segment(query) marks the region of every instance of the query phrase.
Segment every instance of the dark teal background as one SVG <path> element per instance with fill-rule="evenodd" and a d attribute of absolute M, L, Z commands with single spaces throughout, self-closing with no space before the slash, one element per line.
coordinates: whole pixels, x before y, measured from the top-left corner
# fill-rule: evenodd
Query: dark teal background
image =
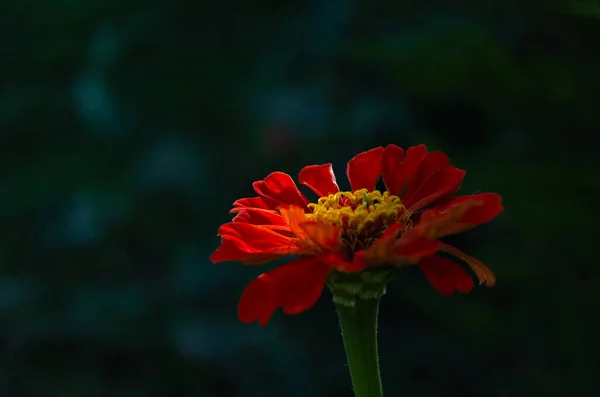
<path fill-rule="evenodd" d="M 346 189 L 345 162 L 358 152 L 392 142 L 404 147 L 424 143 L 432 150 L 442 150 L 467 174 L 461 193 L 496 192 L 503 196 L 505 211 L 493 222 L 449 241 L 486 263 L 498 276 L 497 287 L 441 298 L 416 268 L 406 269 L 389 287 L 380 311 L 380 354 L 386 396 L 481 396 L 500 397 L 600 395 L 599 323 L 600 273 L 596 256 L 599 189 L 597 143 L 600 96 L 600 7 L 596 1 L 409 1 L 363 2 L 342 0 L 225 2 L 166 0 L 2 0 L 0 7 L 0 397 L 67 397 L 201 396 L 206 397 L 352 397 L 340 333 L 329 292 L 310 311 L 293 317 L 277 313 L 266 328 L 238 323 L 235 307 L 246 283 L 266 269 L 230 263 L 212 265 L 207 257 L 218 246 L 217 227 L 230 219 L 228 212 L 234 199 L 253 195 L 251 183 L 278 169 L 295 176 L 304 165 L 333 162 L 341 187 Z"/>

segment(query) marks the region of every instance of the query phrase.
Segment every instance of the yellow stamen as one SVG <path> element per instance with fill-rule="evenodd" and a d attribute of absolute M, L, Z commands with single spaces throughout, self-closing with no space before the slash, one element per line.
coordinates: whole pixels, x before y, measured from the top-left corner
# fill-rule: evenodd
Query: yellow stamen
<path fill-rule="evenodd" d="M 313 210 L 312 214 L 306 214 L 307 219 L 338 226 L 343 230 L 342 239 L 353 250 L 366 248 L 372 241 L 383 234 L 389 225 L 395 222 L 401 222 L 408 228 L 410 221 L 410 213 L 402 203 L 399 197 L 391 195 L 386 191 L 382 193 L 377 190 L 370 192 L 366 189 L 361 189 L 354 192 L 340 192 L 319 198 L 318 203 L 307 204 Z"/>

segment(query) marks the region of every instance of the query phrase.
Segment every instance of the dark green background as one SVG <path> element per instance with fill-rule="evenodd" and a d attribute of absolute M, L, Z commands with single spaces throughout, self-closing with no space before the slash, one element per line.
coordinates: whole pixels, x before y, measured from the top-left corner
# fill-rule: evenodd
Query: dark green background
<path fill-rule="evenodd" d="M 404 147 L 422 143 L 447 153 L 457 167 L 468 170 L 462 193 L 493 191 L 504 196 L 505 211 L 494 221 L 450 241 L 490 266 L 499 277 L 496 288 L 442 298 L 415 268 L 407 269 L 390 285 L 380 312 L 380 353 L 386 396 L 584 396 L 600 394 L 599 323 L 600 274 L 596 256 L 599 187 L 596 137 L 600 115 L 600 7 L 596 1 L 392 1 L 380 3 L 335 0 L 227 2 L 168 0 L 1 0 L 0 17 L 0 396 L 65 397 L 136 396 L 351 397 L 350 382 L 334 308 L 327 292 L 312 310 L 297 316 L 276 314 L 267 328 L 238 323 L 235 305 L 245 285 L 262 270 L 233 263 L 212 265 L 207 257 L 218 246 L 217 227 L 230 219 L 228 210 L 235 199 L 253 195 L 251 183 L 278 169 L 296 175 L 303 165 L 332 162 L 345 189 L 345 162 L 360 151 L 392 142 Z"/>

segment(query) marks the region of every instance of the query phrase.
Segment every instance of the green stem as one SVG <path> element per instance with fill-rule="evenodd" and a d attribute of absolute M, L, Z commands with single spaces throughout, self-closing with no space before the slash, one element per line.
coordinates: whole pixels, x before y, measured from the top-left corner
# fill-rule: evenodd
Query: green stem
<path fill-rule="evenodd" d="M 378 358 L 377 335 L 377 319 L 380 298 L 375 299 L 357 299 L 353 308 L 340 304 L 336 305 L 350 372 L 355 397 L 382 397 L 383 393 Z"/>

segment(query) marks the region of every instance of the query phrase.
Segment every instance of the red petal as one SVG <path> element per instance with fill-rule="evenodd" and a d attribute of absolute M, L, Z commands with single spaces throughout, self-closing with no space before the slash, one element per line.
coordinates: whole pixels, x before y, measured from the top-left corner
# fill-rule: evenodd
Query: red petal
<path fill-rule="evenodd" d="M 339 271 L 344 272 L 355 272 L 363 270 L 365 269 L 364 263 L 357 263 L 348 261 L 346 254 L 341 252 L 325 251 L 318 254 L 322 261 L 331 267 Z"/>
<path fill-rule="evenodd" d="M 357 155 L 350 160 L 347 165 L 347 176 L 353 191 L 361 189 L 367 189 L 370 191 L 374 190 L 376 184 L 379 178 L 381 171 L 381 158 L 383 150 L 381 146 L 364 152 Z"/>
<path fill-rule="evenodd" d="M 421 224 L 417 228 L 428 227 L 432 230 L 428 235 L 432 238 L 438 238 L 468 230 L 478 225 L 488 222 L 497 216 L 503 209 L 500 196 L 493 193 L 484 193 L 476 195 L 456 197 L 454 201 L 447 205 L 443 210 L 435 209 L 424 211 L 421 216 Z"/>
<path fill-rule="evenodd" d="M 423 238 L 433 240 L 437 239 L 448 234 L 448 231 L 451 231 L 454 224 L 459 217 L 469 209 L 465 206 L 457 206 L 453 208 L 453 211 L 442 213 L 436 210 L 429 210 L 422 213 L 420 217 L 419 222 L 416 226 L 410 229 L 403 237 L 403 239 Z"/>
<path fill-rule="evenodd" d="M 473 207 L 464 215 L 459 219 L 458 223 L 473 226 L 488 222 L 497 216 L 503 209 L 501 202 L 501 196 L 494 193 L 484 193 L 472 196 L 469 200 L 474 200 L 482 204 Z"/>
<path fill-rule="evenodd" d="M 238 318 L 245 323 L 251 323 L 258 320 L 261 325 L 265 326 L 277 307 L 277 303 L 270 285 L 270 281 L 267 274 L 263 274 L 251 282 L 245 289 L 240 299 L 238 306 Z"/>
<path fill-rule="evenodd" d="M 408 185 L 413 178 L 423 158 L 427 154 L 427 149 L 425 145 L 421 144 L 407 149 L 404 160 L 399 164 L 395 161 L 391 161 L 390 158 L 386 159 L 386 167 L 387 167 L 385 179 L 386 186 L 391 195 L 402 196 Z M 394 152 L 398 153 L 397 149 L 392 148 L 387 156 L 393 156 Z"/>
<path fill-rule="evenodd" d="M 304 211 L 300 207 L 294 206 L 280 209 L 284 222 L 288 225 L 290 230 L 301 240 L 306 247 L 310 247 L 314 251 L 321 251 L 322 249 L 335 250 L 339 249 L 340 241 L 339 237 L 341 232 L 338 226 L 321 223 L 307 221 Z"/>
<path fill-rule="evenodd" d="M 339 192 L 339 188 L 336 182 L 335 175 L 332 168 L 332 164 L 317 165 L 311 165 L 303 168 L 299 174 L 299 182 L 305 185 L 314 191 L 318 195 L 322 197 Z"/>
<path fill-rule="evenodd" d="M 221 226 L 218 231 L 218 235 L 225 237 L 233 237 L 238 238 L 244 242 L 244 243 L 257 249 L 269 249 L 275 247 L 293 246 L 294 242 L 289 237 L 285 237 L 266 228 L 259 225 L 255 225 L 239 222 L 234 223 L 228 223 Z"/>
<path fill-rule="evenodd" d="M 238 200 L 233 203 L 233 208 L 230 212 L 230 214 L 235 213 L 247 208 L 255 208 L 273 210 L 280 204 L 277 201 L 263 197 L 256 197 L 252 198 L 243 198 Z"/>
<path fill-rule="evenodd" d="M 438 241 L 422 237 L 411 237 L 408 233 L 398 239 L 393 248 L 393 252 L 401 263 L 412 264 L 417 263 L 417 261 L 424 257 L 432 255 L 439 250 L 440 244 Z"/>
<path fill-rule="evenodd" d="M 236 261 L 248 265 L 258 265 L 268 263 L 286 256 L 288 254 L 266 253 L 247 253 L 242 246 L 241 248 L 238 241 L 230 238 L 223 238 L 220 246 L 210 257 L 210 259 L 213 263 L 217 263 L 227 261 Z"/>
<path fill-rule="evenodd" d="M 306 222 L 299 225 L 304 231 L 309 239 L 324 249 L 333 250 L 339 249 L 341 243 L 340 238 L 341 231 L 337 226 L 328 224 L 318 223 Z"/>
<path fill-rule="evenodd" d="M 489 287 L 494 286 L 496 282 L 496 278 L 493 272 L 485 265 L 481 262 L 469 255 L 452 246 L 442 243 L 440 249 L 441 251 L 452 255 L 468 264 L 472 268 L 476 274 L 479 280 L 479 284 L 485 283 Z"/>
<path fill-rule="evenodd" d="M 284 208 L 280 209 L 281 216 L 284 221 L 289 227 L 294 234 L 300 238 L 307 238 L 306 232 L 299 226 L 303 223 L 307 222 L 307 220 L 303 208 L 293 205 L 288 208 Z"/>
<path fill-rule="evenodd" d="M 283 298 L 283 312 L 289 314 L 298 314 L 312 307 L 318 300 L 322 293 L 327 279 L 332 272 L 332 268 L 323 263 L 320 259 L 315 258 L 314 262 L 311 263 L 310 268 L 302 275 L 288 274 L 288 283 L 281 283 L 281 294 Z"/>
<path fill-rule="evenodd" d="M 388 192 L 393 195 L 399 195 L 401 191 L 403 182 L 396 178 L 398 169 L 400 169 L 404 155 L 404 150 L 395 144 L 390 144 L 384 148 L 382 155 L 382 178 Z"/>
<path fill-rule="evenodd" d="M 286 224 L 280 214 L 274 211 L 254 208 L 249 209 L 243 209 L 233 218 L 232 222 L 243 222 L 252 224 L 257 225 L 286 225 Z"/>
<path fill-rule="evenodd" d="M 442 151 L 434 151 L 428 153 L 423 157 L 415 174 L 409 185 L 409 187 L 405 197 L 407 197 L 429 178 L 435 172 L 445 168 L 450 165 L 450 159 Z"/>
<path fill-rule="evenodd" d="M 353 258 L 352 265 L 354 267 L 358 269 L 362 269 L 366 268 L 367 264 L 367 261 L 365 257 L 365 251 L 363 250 L 355 253 Z"/>
<path fill-rule="evenodd" d="M 452 197 L 452 200 L 440 211 L 443 211 L 462 203 L 470 201 L 478 203 L 478 205 L 471 207 L 469 211 L 460 218 L 460 222 L 475 225 L 477 225 L 488 222 L 497 216 L 503 209 L 501 196 L 494 193 L 483 193 L 479 194 Z"/>
<path fill-rule="evenodd" d="M 221 246 L 211 255 L 210 260 L 215 263 L 225 261 L 237 261 L 246 264 L 251 264 L 266 263 L 268 258 L 276 258 L 287 255 L 302 254 L 306 254 L 310 252 L 305 247 L 301 246 L 297 240 L 283 235 L 266 227 L 254 225 L 242 222 L 233 222 L 220 226 L 218 233 L 222 238 Z"/>
<path fill-rule="evenodd" d="M 399 233 L 403 227 L 403 225 L 399 223 L 394 223 L 388 227 L 382 236 L 371 244 L 368 248 L 355 254 L 354 261 L 356 264 L 363 263 L 363 266 L 370 266 L 393 261 L 392 252 L 392 248 L 397 238 Z"/>
<path fill-rule="evenodd" d="M 452 166 L 450 166 L 435 172 L 413 192 L 407 195 L 403 203 L 411 211 L 416 211 L 422 208 L 438 199 L 453 193 L 459 188 L 466 172 Z"/>
<path fill-rule="evenodd" d="M 304 257 L 276 268 L 260 276 L 248 285 L 241 298 L 238 307 L 238 315 L 241 321 L 247 323 L 258 321 L 260 325 L 265 326 L 277 307 L 282 307 L 284 312 L 290 314 L 297 314 L 313 306 L 320 296 L 324 287 L 327 278 L 331 272 L 331 268 L 324 264 L 316 257 Z"/>
<path fill-rule="evenodd" d="M 289 175 L 282 172 L 273 172 L 266 177 L 263 181 L 254 182 L 253 186 L 255 191 L 262 196 L 275 200 L 283 204 L 293 205 L 297 205 L 304 208 L 308 204 L 308 200 L 304 196 L 298 189 L 292 178 Z"/>
<path fill-rule="evenodd" d="M 452 294 L 456 290 L 463 293 L 468 293 L 473 289 L 474 285 L 473 280 L 463 268 L 451 261 L 443 257 L 437 256 L 431 256 L 422 259 L 418 265 L 431 285 L 439 291 L 444 296 Z"/>

